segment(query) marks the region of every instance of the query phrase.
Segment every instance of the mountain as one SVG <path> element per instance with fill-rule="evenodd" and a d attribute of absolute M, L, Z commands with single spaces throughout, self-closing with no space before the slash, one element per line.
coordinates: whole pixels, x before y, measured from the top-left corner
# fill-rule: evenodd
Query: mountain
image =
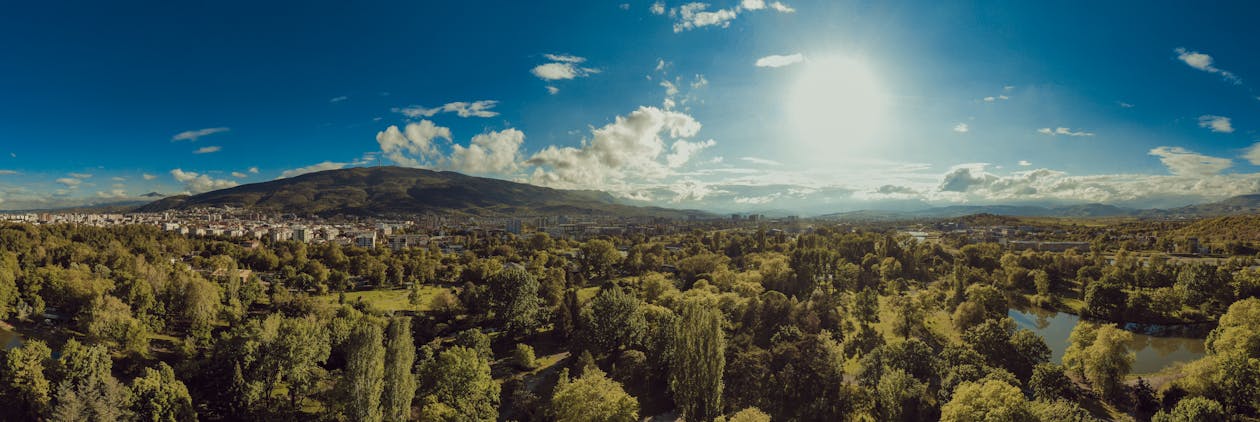
<path fill-rule="evenodd" d="M 1167 213 L 1174 216 L 1226 216 L 1231 215 L 1254 214 L 1260 213 L 1260 194 L 1251 194 L 1232 197 L 1218 202 L 1194 205 L 1166 210 Z"/>
<path fill-rule="evenodd" d="M 250 184 L 190 196 L 184 195 L 167 197 L 138 208 L 137 212 L 155 212 L 203 207 L 235 207 L 270 212 L 328 216 L 341 215 L 376 216 L 422 214 L 429 213 L 486 216 L 540 215 L 580 215 L 595 214 L 629 216 L 653 216 L 681 218 L 691 215 L 707 215 L 701 211 L 620 205 L 610 194 L 598 191 L 560 190 L 495 179 L 469 176 L 454 172 L 395 167 L 362 167 L 317 172 L 266 182 Z"/>

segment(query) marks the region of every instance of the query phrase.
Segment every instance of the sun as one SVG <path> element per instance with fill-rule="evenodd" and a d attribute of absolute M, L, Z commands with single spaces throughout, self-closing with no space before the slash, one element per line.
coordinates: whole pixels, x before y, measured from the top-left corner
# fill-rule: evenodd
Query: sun
<path fill-rule="evenodd" d="M 865 61 L 851 58 L 830 57 L 810 60 L 802 64 L 802 69 L 787 99 L 787 111 L 803 152 L 811 154 L 840 152 L 860 149 L 870 144 L 882 125 L 886 98 L 877 78 Z"/>

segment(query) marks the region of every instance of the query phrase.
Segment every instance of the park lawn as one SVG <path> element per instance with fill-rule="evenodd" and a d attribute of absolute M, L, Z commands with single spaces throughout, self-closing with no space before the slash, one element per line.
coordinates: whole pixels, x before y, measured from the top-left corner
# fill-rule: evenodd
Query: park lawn
<path fill-rule="evenodd" d="M 425 311 L 436 294 L 441 291 L 450 289 L 443 287 L 425 285 L 420 287 L 420 297 L 419 306 L 413 306 L 409 299 L 410 289 L 388 289 L 357 291 L 345 293 L 347 304 L 362 301 L 379 310 L 392 312 L 405 311 Z M 322 303 L 336 305 L 339 300 L 339 293 L 326 294 L 315 298 Z"/>
<path fill-rule="evenodd" d="M 578 289 L 577 294 L 579 303 L 584 303 L 594 298 L 599 290 L 599 286 L 592 286 Z"/>

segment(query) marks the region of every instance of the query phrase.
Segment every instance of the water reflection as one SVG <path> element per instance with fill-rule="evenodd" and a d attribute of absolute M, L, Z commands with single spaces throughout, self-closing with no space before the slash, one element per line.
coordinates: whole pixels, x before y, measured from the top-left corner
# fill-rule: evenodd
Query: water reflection
<path fill-rule="evenodd" d="M 1136 352 L 1136 359 L 1131 373 L 1152 373 L 1157 372 L 1177 362 L 1188 362 L 1201 358 L 1205 352 L 1203 339 L 1206 334 L 1206 327 L 1176 327 L 1129 324 L 1125 328 L 1133 332 L 1133 340 L 1128 343 L 1129 350 Z M 1063 353 L 1067 346 L 1069 334 L 1079 321 L 1079 316 L 1037 308 L 1030 308 L 1022 310 L 1012 309 L 1007 313 L 1020 327 L 1030 329 L 1043 337 L 1052 352 L 1051 362 L 1061 363 Z"/>

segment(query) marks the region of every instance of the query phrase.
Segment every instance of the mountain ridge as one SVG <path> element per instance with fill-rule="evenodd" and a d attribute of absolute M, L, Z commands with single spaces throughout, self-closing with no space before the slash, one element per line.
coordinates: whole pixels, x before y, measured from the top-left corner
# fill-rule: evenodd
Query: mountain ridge
<path fill-rule="evenodd" d="M 456 172 L 387 166 L 383 167 L 362 167 L 321 171 L 281 179 L 238 186 L 189 196 L 185 195 L 166 197 L 137 208 L 136 212 L 155 212 L 203 207 L 229 207 L 248 208 L 260 211 L 298 214 L 375 216 L 429 214 L 447 214 L 477 216 L 547 215 L 588 215 L 652 216 L 682 218 L 692 215 L 709 215 L 703 211 L 624 205 L 607 192 L 586 190 L 562 190 L 503 180 L 465 175 Z"/>

